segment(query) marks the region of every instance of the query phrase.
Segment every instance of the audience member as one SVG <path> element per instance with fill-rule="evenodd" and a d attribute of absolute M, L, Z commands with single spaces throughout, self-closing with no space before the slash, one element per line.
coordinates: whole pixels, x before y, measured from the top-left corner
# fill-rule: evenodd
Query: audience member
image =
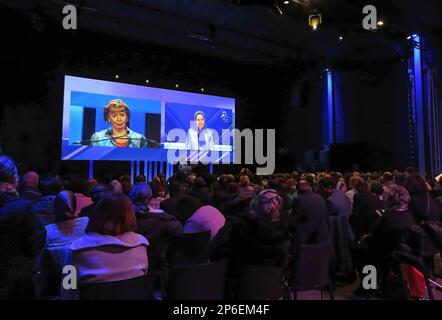
<path fill-rule="evenodd" d="M 148 243 L 145 237 L 134 232 L 136 229 L 136 219 L 130 199 L 122 193 L 111 192 L 98 202 L 95 212 L 90 221 L 86 229 L 86 233 L 81 238 L 74 241 L 70 246 L 72 262 L 76 268 L 78 277 L 77 281 L 80 287 L 86 284 L 110 282 L 124 280 L 138 277 L 146 274 L 148 269 L 147 249 Z M 67 292 L 63 291 L 63 294 L 69 294 L 70 289 Z"/>
<path fill-rule="evenodd" d="M 0 300 L 13 299 L 30 299 L 34 298 L 34 287 L 32 279 L 34 272 L 34 267 L 35 259 L 44 247 L 46 236 L 46 230 L 37 216 L 31 202 L 20 199 L 16 189 L 17 185 L 17 170 L 13 161 L 9 158 L 5 156 L 0 156 Z"/>
<path fill-rule="evenodd" d="M 22 179 L 20 180 L 19 187 L 19 191 L 18 189 L 20 196 L 23 200 L 29 200 L 34 202 L 41 198 L 42 196 L 38 189 L 39 183 L 39 175 L 35 172 L 31 171 L 24 174 Z"/>

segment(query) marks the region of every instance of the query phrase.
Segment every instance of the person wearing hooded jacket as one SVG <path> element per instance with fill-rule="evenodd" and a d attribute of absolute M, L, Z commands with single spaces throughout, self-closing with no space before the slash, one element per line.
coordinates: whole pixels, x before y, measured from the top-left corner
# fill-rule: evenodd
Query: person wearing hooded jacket
<path fill-rule="evenodd" d="M 9 299 L 30 299 L 34 298 L 34 286 L 33 279 L 35 259 L 43 249 L 46 238 L 46 231 L 34 210 L 31 202 L 20 199 L 16 189 L 17 185 L 17 170 L 13 160 L 5 156 L 0 156 L 0 300 Z"/>

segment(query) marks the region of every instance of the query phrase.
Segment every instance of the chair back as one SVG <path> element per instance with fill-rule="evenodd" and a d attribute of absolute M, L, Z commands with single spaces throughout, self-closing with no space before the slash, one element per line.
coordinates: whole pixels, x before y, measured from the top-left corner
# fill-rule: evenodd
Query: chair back
<path fill-rule="evenodd" d="M 226 261 L 218 261 L 209 263 L 196 265 L 177 266 L 171 268 L 169 273 L 166 287 L 165 298 L 167 300 L 222 300 L 224 295 L 226 268 Z"/>
<path fill-rule="evenodd" d="M 188 265 L 203 264 L 208 262 L 208 247 L 210 239 L 210 230 L 206 230 L 208 231 L 193 233 L 185 233 L 175 236 L 170 239 L 167 254 L 167 261 L 169 266 Z"/>
<path fill-rule="evenodd" d="M 332 247 L 330 243 L 320 243 L 322 244 L 308 245 L 304 245 L 300 246 L 298 253 L 294 259 L 294 267 L 291 281 L 291 285 L 294 291 L 320 290 L 326 288 L 329 283 L 329 274 L 332 251 Z"/>
<path fill-rule="evenodd" d="M 125 280 L 111 282 L 92 284 L 85 285 L 80 288 L 80 299 L 83 300 L 153 300 L 154 293 L 152 277 L 149 274 L 138 277 Z"/>
<path fill-rule="evenodd" d="M 278 267 L 268 266 L 261 266 L 247 265 L 242 270 L 242 274 L 239 285 L 238 299 L 249 300 L 276 300 L 282 297 L 284 293 L 283 290 L 283 269 Z"/>

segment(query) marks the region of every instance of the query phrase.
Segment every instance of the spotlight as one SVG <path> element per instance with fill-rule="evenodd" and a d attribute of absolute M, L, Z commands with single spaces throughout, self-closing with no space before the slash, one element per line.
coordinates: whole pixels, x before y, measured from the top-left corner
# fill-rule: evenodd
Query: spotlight
<path fill-rule="evenodd" d="M 316 31 L 318 27 L 322 22 L 322 16 L 319 12 L 318 14 L 313 14 L 309 16 L 309 24 L 313 31 Z"/>
<path fill-rule="evenodd" d="M 204 88 L 201 88 L 201 92 L 204 92 Z"/>
<path fill-rule="evenodd" d="M 148 84 L 149 82 L 149 80 L 146 80 L 145 83 Z"/>
<path fill-rule="evenodd" d="M 408 35 L 407 40 L 411 40 L 412 36 L 409 36 Z"/>
<path fill-rule="evenodd" d="M 338 40 L 342 42 L 344 39 L 342 35 L 338 37 Z"/>
<path fill-rule="evenodd" d="M 290 3 L 290 1 L 284 1 L 285 6 L 286 5 Z"/>
<path fill-rule="evenodd" d="M 115 79 L 119 79 L 119 75 L 117 73 L 115 76 Z"/>
<path fill-rule="evenodd" d="M 179 86 L 179 84 L 176 84 L 175 87 L 178 88 Z"/>
<path fill-rule="evenodd" d="M 379 20 L 377 24 L 377 25 L 382 27 L 383 25 L 384 27 L 384 21 L 383 20 Z"/>

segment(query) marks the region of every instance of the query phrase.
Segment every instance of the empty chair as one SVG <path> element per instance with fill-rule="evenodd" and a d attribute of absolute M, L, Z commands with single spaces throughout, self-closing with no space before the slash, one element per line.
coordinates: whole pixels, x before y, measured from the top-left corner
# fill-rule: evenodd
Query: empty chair
<path fill-rule="evenodd" d="M 301 245 L 293 262 L 293 271 L 290 283 L 291 290 L 293 291 L 295 300 L 297 297 L 297 292 L 313 290 L 317 290 L 321 291 L 321 299 L 322 297 L 322 290 L 328 289 L 331 299 L 334 300 L 333 290 L 329 276 L 332 253 L 332 247 L 330 243 L 320 243 L 322 244 L 308 245 Z"/>
<path fill-rule="evenodd" d="M 153 300 L 153 280 L 148 271 L 149 274 L 130 279 L 112 282 L 89 284 L 82 286 L 79 291 L 80 295 L 79 296 L 81 300 Z"/>
<path fill-rule="evenodd" d="M 238 299 L 249 300 L 276 300 L 284 296 L 283 283 L 283 269 L 278 267 L 268 266 L 260 266 L 248 265 L 243 268 L 239 285 Z"/>
<path fill-rule="evenodd" d="M 192 265 L 206 263 L 208 262 L 208 246 L 210 239 L 210 232 L 208 229 L 207 231 L 195 233 L 187 233 L 176 236 L 170 239 L 169 244 L 167 255 L 167 261 L 169 266 L 186 265 Z"/>
<path fill-rule="evenodd" d="M 165 300 L 222 300 L 224 295 L 226 267 L 226 261 L 219 261 L 205 264 L 172 267 L 169 272 L 165 295 Z"/>

